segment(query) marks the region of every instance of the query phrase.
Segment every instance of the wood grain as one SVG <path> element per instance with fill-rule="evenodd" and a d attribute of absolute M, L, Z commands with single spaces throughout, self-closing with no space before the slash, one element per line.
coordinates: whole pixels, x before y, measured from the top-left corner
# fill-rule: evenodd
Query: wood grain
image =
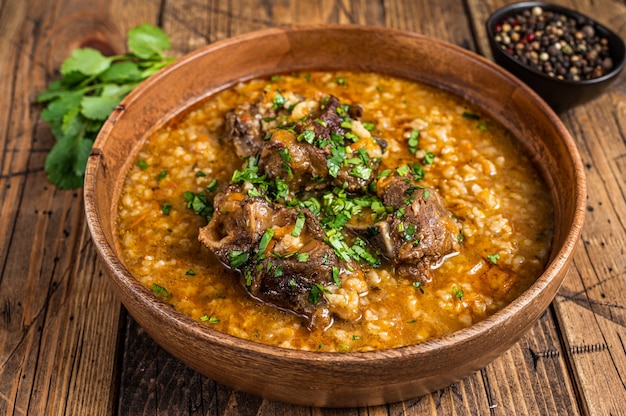
<path fill-rule="evenodd" d="M 311 409 L 262 400 L 227 388 L 187 368 L 157 346 L 121 309 L 99 267 L 83 218 L 82 192 L 56 190 L 46 182 L 42 163 L 54 140 L 39 118 L 40 107 L 32 104 L 37 92 L 58 75 L 57 68 L 75 46 L 90 45 L 109 53 L 123 51 L 125 32 L 143 21 L 162 25 L 173 40 L 173 55 L 180 56 L 206 44 L 238 34 L 277 25 L 328 22 L 367 24 L 410 30 L 444 39 L 489 56 L 483 25 L 487 14 L 509 1 L 501 0 L 388 1 L 344 0 L 299 1 L 295 0 L 227 0 L 188 1 L 94 0 L 86 1 L 6 0 L 0 2 L 0 131 L 0 392 L 0 414 L 188 414 L 331 415 L 564 414 L 621 414 L 626 396 L 625 317 L 626 299 L 626 201 L 626 78 L 623 74 L 608 94 L 561 116 L 576 140 L 587 168 L 589 188 L 588 221 L 573 265 L 553 306 L 524 338 L 507 353 L 474 376 L 438 392 L 409 401 L 364 409 Z M 626 4 L 616 0 L 559 0 L 563 4 L 591 15 L 626 38 Z"/>

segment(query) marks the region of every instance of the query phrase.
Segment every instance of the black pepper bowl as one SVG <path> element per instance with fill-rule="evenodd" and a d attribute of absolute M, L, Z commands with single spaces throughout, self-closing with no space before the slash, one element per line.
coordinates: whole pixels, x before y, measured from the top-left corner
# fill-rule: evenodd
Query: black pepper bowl
<path fill-rule="evenodd" d="M 496 11 L 487 19 L 486 26 L 490 46 L 494 58 L 497 63 L 523 81 L 542 97 L 556 112 L 562 112 L 593 99 L 602 94 L 610 84 L 616 80 L 626 63 L 626 47 L 624 41 L 614 32 L 590 18 L 578 12 L 554 4 L 542 2 L 521 2 L 508 5 Z M 564 54 L 548 54 L 549 58 L 538 65 L 532 63 L 530 59 L 525 63 L 513 53 L 517 43 L 522 43 L 519 48 L 529 42 L 528 36 L 523 36 L 517 41 L 512 40 L 508 46 L 497 40 L 498 31 L 504 21 L 528 11 L 532 13 L 534 7 L 540 7 L 543 11 L 563 15 L 574 20 L 580 26 L 591 26 L 596 39 L 606 39 L 610 66 L 606 64 L 602 75 L 586 79 L 584 78 L 577 79 L 570 74 L 563 74 L 563 79 L 548 74 L 540 65 L 548 60 L 553 67 L 562 59 Z M 531 40 L 541 40 L 532 36 Z"/>

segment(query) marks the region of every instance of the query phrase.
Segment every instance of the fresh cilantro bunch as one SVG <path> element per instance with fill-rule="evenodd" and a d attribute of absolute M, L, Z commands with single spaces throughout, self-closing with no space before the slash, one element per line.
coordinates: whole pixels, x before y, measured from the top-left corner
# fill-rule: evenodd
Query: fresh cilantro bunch
<path fill-rule="evenodd" d="M 37 102 L 47 104 L 41 115 L 49 125 L 57 141 L 47 156 L 44 168 L 50 181 L 62 190 L 82 187 L 86 165 L 95 137 L 107 118 L 125 96 L 141 82 L 176 59 L 164 56 L 163 52 L 170 48 L 170 38 L 159 28 L 146 23 L 129 30 L 127 42 L 128 53 L 116 56 L 104 56 L 97 50 L 90 48 L 82 48 L 74 50 L 61 66 L 61 79 L 51 82 L 45 90 L 37 96 Z"/>

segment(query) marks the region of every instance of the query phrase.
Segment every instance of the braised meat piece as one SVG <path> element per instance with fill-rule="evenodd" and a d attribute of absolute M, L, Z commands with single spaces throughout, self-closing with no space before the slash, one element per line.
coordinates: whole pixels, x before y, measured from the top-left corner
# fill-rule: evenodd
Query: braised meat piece
<path fill-rule="evenodd" d="M 261 197 L 249 197 L 243 193 L 240 187 L 232 185 L 214 198 L 215 211 L 209 224 L 199 231 L 199 241 L 210 249 L 227 268 L 238 272 L 240 282 L 252 297 L 280 309 L 292 312 L 306 319 L 310 329 L 325 328 L 332 324 L 334 314 L 348 320 L 358 319 L 361 315 L 358 299 L 362 293 L 367 291 L 367 285 L 357 267 L 341 261 L 330 246 L 324 242 L 326 235 L 315 217 L 306 209 L 287 208 L 281 205 L 272 203 Z"/>
<path fill-rule="evenodd" d="M 395 174 L 378 181 L 377 192 L 384 204 L 393 208 L 394 212 L 389 214 L 386 219 L 375 224 L 369 228 L 370 241 L 392 262 L 398 275 L 417 281 L 431 281 L 430 270 L 439 266 L 446 258 L 459 252 L 460 246 L 458 239 L 460 225 L 445 206 L 437 190 L 416 185 L 410 174 L 405 176 Z"/>
<path fill-rule="evenodd" d="M 233 144 L 236 153 L 239 157 L 244 158 L 250 157 L 256 155 L 264 145 L 264 140 L 266 137 L 268 129 L 289 113 L 289 111 L 283 107 L 273 104 L 265 94 L 260 96 L 258 100 L 252 103 L 246 102 L 227 112 L 224 117 L 225 123 L 225 137 L 226 141 Z"/>
<path fill-rule="evenodd" d="M 232 143 L 238 156 L 242 158 L 251 156 L 256 154 L 263 145 L 262 121 L 265 111 L 260 101 L 256 103 L 246 103 L 230 111 L 225 114 L 225 121 L 226 137 L 228 141 Z"/>
<path fill-rule="evenodd" d="M 269 178 L 282 178 L 293 192 L 316 189 L 332 186 L 344 187 L 351 192 L 363 191 L 373 181 L 381 159 L 384 142 L 375 139 L 356 117 L 362 115 L 362 107 L 342 105 L 336 96 L 327 96 L 320 102 L 318 110 L 296 122 L 294 126 L 287 129 L 278 128 L 269 132 L 267 142 L 261 151 L 259 166 Z"/>

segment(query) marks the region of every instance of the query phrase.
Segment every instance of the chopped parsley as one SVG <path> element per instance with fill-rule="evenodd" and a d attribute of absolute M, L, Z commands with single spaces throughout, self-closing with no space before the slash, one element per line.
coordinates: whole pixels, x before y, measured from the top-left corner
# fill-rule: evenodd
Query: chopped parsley
<path fill-rule="evenodd" d="M 171 298 L 171 294 L 166 288 L 155 283 L 153 283 L 152 287 L 152 291 L 155 295 L 163 300 L 167 300 Z"/>
<path fill-rule="evenodd" d="M 265 252 L 267 249 L 269 243 L 272 239 L 274 235 L 274 230 L 270 228 L 267 228 L 260 240 L 258 250 L 255 259 L 258 260 L 265 258 Z"/>
<path fill-rule="evenodd" d="M 296 219 L 296 224 L 295 222 L 294 228 L 291 233 L 291 236 L 295 237 L 299 237 L 302 231 L 305 224 L 305 216 L 303 212 L 299 212 Z"/>
<path fill-rule="evenodd" d="M 217 179 L 213 179 L 205 188 L 207 191 L 208 192 L 213 192 L 217 189 L 218 183 Z"/>
<path fill-rule="evenodd" d="M 463 290 L 456 287 L 458 286 L 454 285 L 452 287 L 452 294 L 460 300 L 462 300 L 462 298 L 464 294 Z"/>
<path fill-rule="evenodd" d="M 190 269 L 184 274 L 190 276 L 195 276 L 196 274 L 196 272 L 192 269 Z"/>
<path fill-rule="evenodd" d="M 196 193 L 187 191 L 183 193 L 183 197 L 184 197 L 187 203 L 187 208 L 192 209 L 196 215 L 199 215 L 203 217 L 209 222 L 214 212 L 214 208 L 213 203 L 207 196 L 204 192 Z"/>
<path fill-rule="evenodd" d="M 161 210 L 164 215 L 169 215 L 171 211 L 172 208 L 172 204 L 169 202 L 164 202 L 162 206 L 161 205 Z"/>
<path fill-rule="evenodd" d="M 333 293 L 328 290 L 329 289 L 324 288 L 321 284 L 317 283 L 311 287 L 310 293 L 309 291 L 308 301 L 314 304 L 318 304 L 320 300 L 324 293 L 329 293 L 327 294 Z"/>
<path fill-rule="evenodd" d="M 408 143 L 408 147 L 410 152 L 414 154 L 415 154 L 418 148 L 419 142 L 420 130 L 412 130 L 409 136 Z"/>
<path fill-rule="evenodd" d="M 138 163 L 139 168 L 142 170 L 146 170 L 148 167 L 148 163 L 144 160 L 139 160 Z"/>
<path fill-rule="evenodd" d="M 331 272 L 333 281 L 337 286 L 341 286 L 340 275 L 340 271 L 338 267 L 336 266 L 332 266 L 331 268 Z"/>
<path fill-rule="evenodd" d="M 431 152 L 427 150 L 425 151 L 425 155 L 423 159 L 423 163 L 429 165 L 433 163 L 435 155 Z"/>
<path fill-rule="evenodd" d="M 494 254 L 488 254 L 487 257 L 493 264 L 497 264 L 498 261 L 500 257 L 500 255 L 496 253 Z"/>
<path fill-rule="evenodd" d="M 480 115 L 470 112 L 469 112 L 466 111 L 462 113 L 462 117 L 473 120 L 480 120 Z"/>
<path fill-rule="evenodd" d="M 207 322 L 211 324 L 218 324 L 220 321 L 217 317 L 213 315 L 211 316 L 204 315 L 199 319 L 203 322 Z"/>
<path fill-rule="evenodd" d="M 250 256 L 248 252 L 244 252 L 239 250 L 232 250 L 228 255 L 229 263 L 230 267 L 234 269 L 238 268 L 244 264 L 248 261 Z"/>
<path fill-rule="evenodd" d="M 167 170 L 163 170 L 159 172 L 160 173 L 156 175 L 155 179 L 158 183 L 159 182 L 164 179 L 167 175 Z"/>

